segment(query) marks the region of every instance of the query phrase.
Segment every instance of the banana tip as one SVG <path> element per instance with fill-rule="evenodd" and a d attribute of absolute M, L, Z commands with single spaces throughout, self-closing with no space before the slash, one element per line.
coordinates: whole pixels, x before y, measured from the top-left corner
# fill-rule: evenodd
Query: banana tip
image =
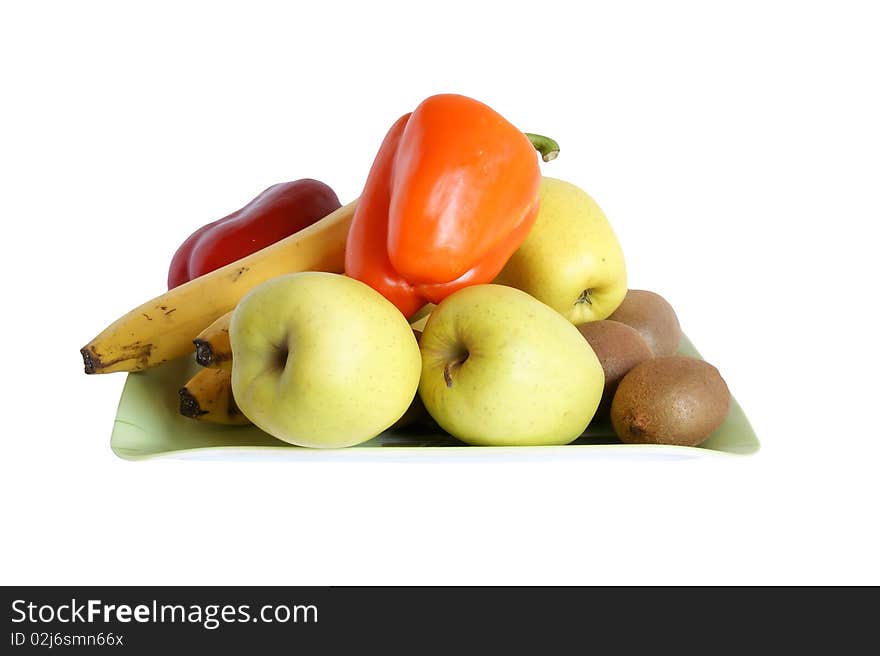
<path fill-rule="evenodd" d="M 190 392 L 186 387 L 179 388 L 180 406 L 179 410 L 181 415 L 191 418 L 196 419 L 207 412 L 201 409 L 198 401 Z"/>
<path fill-rule="evenodd" d="M 214 361 L 213 349 L 210 343 L 204 340 L 196 339 L 193 342 L 195 346 L 195 359 L 198 364 L 204 367 L 210 367 Z"/>
<path fill-rule="evenodd" d="M 83 347 L 80 351 L 83 360 L 84 370 L 85 374 L 94 374 L 101 366 L 100 360 L 94 352 L 88 347 Z"/>

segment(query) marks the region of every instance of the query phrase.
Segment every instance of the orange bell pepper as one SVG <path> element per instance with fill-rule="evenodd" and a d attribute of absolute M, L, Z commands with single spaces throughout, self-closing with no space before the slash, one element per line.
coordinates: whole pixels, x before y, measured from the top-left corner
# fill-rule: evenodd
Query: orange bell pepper
<path fill-rule="evenodd" d="M 487 105 L 460 95 L 444 94 L 427 98 L 413 112 L 398 119 L 387 134 L 374 161 L 353 218 L 346 245 L 345 273 L 370 285 L 397 306 L 405 316 L 410 316 L 427 302 L 437 303 L 464 286 L 491 282 L 527 236 L 538 212 L 538 191 L 541 175 L 534 148 L 541 150 L 546 162 L 559 151 L 552 139 L 522 133 Z"/>

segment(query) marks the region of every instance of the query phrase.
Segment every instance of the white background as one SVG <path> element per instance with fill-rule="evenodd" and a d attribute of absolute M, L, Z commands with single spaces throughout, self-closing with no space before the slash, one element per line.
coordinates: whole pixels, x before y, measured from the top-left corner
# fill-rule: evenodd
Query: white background
<path fill-rule="evenodd" d="M 25 584 L 880 583 L 876 510 L 880 461 L 876 225 L 880 217 L 879 25 L 868 3 L 567 3 L 241 3 L 237 9 L 216 3 L 4 3 L 0 15 L 0 208 L 3 218 L 2 412 L 0 582 Z M 764 446 L 757 456 L 677 462 L 619 459 L 480 464 L 254 463 L 119 460 L 107 444 L 124 375 L 84 376 L 78 349 L 113 319 L 163 290 L 169 257 L 192 229 L 238 208 L 271 183 L 311 176 L 330 183 L 345 203 L 358 195 L 379 142 L 393 120 L 436 92 L 461 92 L 488 103 L 523 129 L 553 135 L 563 152 L 544 172 L 579 184 L 601 203 L 624 245 L 632 287 L 654 289 L 670 299 L 693 341 L 720 370 L 749 416 Z"/>

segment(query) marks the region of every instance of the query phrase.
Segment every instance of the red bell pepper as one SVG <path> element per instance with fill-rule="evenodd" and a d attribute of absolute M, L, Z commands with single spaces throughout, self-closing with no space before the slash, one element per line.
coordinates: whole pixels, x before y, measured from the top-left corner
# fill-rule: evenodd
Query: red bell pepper
<path fill-rule="evenodd" d="M 223 218 L 199 228 L 186 239 L 173 256 L 168 273 L 168 289 L 175 287 L 255 252 L 311 225 L 341 206 L 338 197 L 329 186 L 316 180 L 302 179 L 271 186 L 242 208 Z"/>

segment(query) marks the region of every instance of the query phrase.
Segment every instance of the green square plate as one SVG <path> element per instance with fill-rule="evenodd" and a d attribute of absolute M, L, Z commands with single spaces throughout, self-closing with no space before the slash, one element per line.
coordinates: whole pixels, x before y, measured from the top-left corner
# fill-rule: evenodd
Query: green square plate
<path fill-rule="evenodd" d="M 684 458 L 713 454 L 751 454 L 758 450 L 759 442 L 740 406 L 734 398 L 726 422 L 698 448 L 652 445 L 626 445 L 619 442 L 607 424 L 591 425 L 583 436 L 570 445 L 549 447 L 469 447 L 443 433 L 403 431 L 388 431 L 359 446 L 343 449 L 309 449 L 286 444 L 251 426 L 221 426 L 185 418 L 178 413 L 178 390 L 198 368 L 191 358 L 182 358 L 145 372 L 129 374 L 122 393 L 111 438 L 111 448 L 119 457 L 133 460 L 162 456 L 208 459 L 248 459 L 325 460 L 360 459 L 388 461 L 432 461 L 464 458 L 469 460 L 552 459 L 567 459 L 584 456 L 646 456 L 651 459 Z M 679 351 L 685 355 L 700 357 L 686 336 Z"/>

